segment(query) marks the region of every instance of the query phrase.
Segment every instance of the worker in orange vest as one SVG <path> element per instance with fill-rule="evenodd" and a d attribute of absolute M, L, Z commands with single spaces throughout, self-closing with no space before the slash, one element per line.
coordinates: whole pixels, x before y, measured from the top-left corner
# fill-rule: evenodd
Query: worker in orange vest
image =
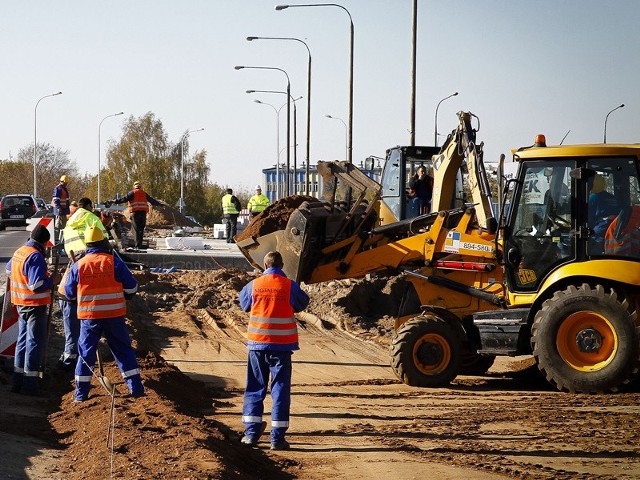
<path fill-rule="evenodd" d="M 45 258 L 45 248 L 50 238 L 50 232 L 42 225 L 37 225 L 32 231 L 28 242 L 16 251 L 6 267 L 7 271 L 10 275 L 10 286 L 11 302 L 16 305 L 19 316 L 18 334 L 15 352 L 12 392 L 30 395 L 40 395 L 41 381 L 44 372 L 43 357 L 47 340 L 48 307 L 51 301 L 52 287 L 60 281 L 60 274 L 53 277 L 49 275 Z"/>
<path fill-rule="evenodd" d="M 100 339 L 103 334 L 132 396 L 139 397 L 145 395 L 135 351 L 132 347 L 125 321 L 126 307 L 126 299 L 137 292 L 137 282 L 124 262 L 111 253 L 109 243 L 99 228 L 90 225 L 84 235 L 87 248 L 86 255 L 72 265 L 64 287 L 65 295 L 70 300 L 77 299 L 77 314 L 80 321 L 80 335 L 78 345 L 79 358 L 76 365 L 75 376 L 76 387 L 74 401 L 81 402 L 88 399 L 91 386 L 91 380 L 97 355 L 97 350 Z"/>
<path fill-rule="evenodd" d="M 137 181 L 134 184 L 134 189 L 121 198 L 112 200 L 107 203 L 119 204 L 128 202 L 129 211 L 131 214 L 131 221 L 135 237 L 135 248 L 140 250 L 143 246 L 143 237 L 147 219 L 147 215 L 149 211 L 149 203 L 155 206 L 161 206 L 162 204 L 144 191 L 141 182 Z"/>
<path fill-rule="evenodd" d="M 295 281 L 288 279 L 282 270 L 284 264 L 280 252 L 274 251 L 266 254 L 264 258 L 264 273 L 244 287 L 240 293 L 240 304 L 242 309 L 250 313 L 247 335 L 248 362 L 246 386 L 242 414 L 242 420 L 246 430 L 240 443 L 255 447 L 267 424 L 262 419 L 264 408 L 263 404 L 269 385 L 271 390 L 272 401 L 270 441 L 272 450 L 288 450 L 289 444 L 284 437 L 289 425 L 291 396 L 292 352 L 299 349 L 297 327 L 294 314 L 305 309 L 309 303 L 309 297 Z"/>
<path fill-rule="evenodd" d="M 606 255 L 616 255 L 640 257 L 640 206 L 633 206 L 623 209 L 619 215 L 612 221 L 607 230 L 605 236 L 604 250 Z"/>

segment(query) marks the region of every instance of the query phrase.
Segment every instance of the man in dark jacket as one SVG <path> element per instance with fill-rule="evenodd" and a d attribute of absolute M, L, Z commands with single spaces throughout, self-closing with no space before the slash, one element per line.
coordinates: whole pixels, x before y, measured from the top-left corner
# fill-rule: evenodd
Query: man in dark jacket
<path fill-rule="evenodd" d="M 225 221 L 226 229 L 226 239 L 227 243 L 235 243 L 234 237 L 237 232 L 237 222 L 239 214 L 241 210 L 241 205 L 237 197 L 233 195 L 232 189 L 228 188 L 225 195 L 222 198 L 223 217 Z"/>

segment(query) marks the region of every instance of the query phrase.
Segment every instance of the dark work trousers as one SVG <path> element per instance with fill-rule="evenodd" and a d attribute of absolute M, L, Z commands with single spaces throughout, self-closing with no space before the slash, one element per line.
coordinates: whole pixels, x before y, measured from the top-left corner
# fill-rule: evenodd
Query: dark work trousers
<path fill-rule="evenodd" d="M 91 380 L 97 355 L 96 353 L 100 338 L 104 336 L 130 392 L 135 396 L 139 396 L 144 392 L 135 351 L 132 347 L 124 317 L 117 317 L 97 320 L 81 320 L 80 336 L 78 345 L 79 357 L 76 365 L 75 374 L 76 387 L 75 394 L 75 400 L 87 400 L 91 386 Z"/>
<path fill-rule="evenodd" d="M 65 339 L 65 345 L 63 354 L 60 358 L 60 362 L 66 366 L 75 366 L 78 358 L 78 342 L 80 331 L 80 322 L 77 316 L 77 302 L 73 302 L 60 299 L 59 302 L 60 308 L 63 315 L 63 320 Z"/>
<path fill-rule="evenodd" d="M 42 363 L 47 337 L 48 305 L 42 306 L 17 306 L 19 317 L 18 334 L 15 352 L 13 384 L 14 391 L 22 391 L 28 394 L 34 394 L 39 392 L 41 379 L 43 375 L 43 367 Z"/>
<path fill-rule="evenodd" d="M 135 248 L 142 248 L 143 242 L 144 230 L 146 226 L 147 212 L 143 211 L 137 211 L 132 213 L 131 220 L 135 238 Z"/>
<path fill-rule="evenodd" d="M 225 214 L 224 217 L 226 228 L 226 239 L 227 243 L 234 243 L 233 237 L 237 234 L 237 226 L 238 214 Z"/>
<path fill-rule="evenodd" d="M 245 435 L 253 439 L 259 435 L 264 408 L 264 402 L 269 384 L 269 376 L 271 375 L 270 389 L 272 398 L 271 425 L 271 443 L 281 443 L 284 439 L 289 423 L 291 397 L 292 351 L 250 350 L 248 356 L 247 379 L 243 405 L 242 420 L 245 427 Z"/>

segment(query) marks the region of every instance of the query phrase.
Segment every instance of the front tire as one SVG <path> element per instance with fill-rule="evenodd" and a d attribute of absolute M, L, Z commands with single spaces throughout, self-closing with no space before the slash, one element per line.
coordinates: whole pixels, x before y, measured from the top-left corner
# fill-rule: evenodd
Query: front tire
<path fill-rule="evenodd" d="M 456 328 L 437 315 L 429 314 L 423 314 L 405 323 L 399 328 L 391 346 L 391 366 L 398 377 L 407 385 L 421 387 L 440 387 L 449 384 L 458 374 L 461 352 L 461 339 Z"/>
<path fill-rule="evenodd" d="M 636 326 L 637 315 L 625 299 L 619 299 L 615 290 L 598 285 L 593 288 L 586 283 L 579 287 L 570 286 L 565 290 L 554 294 L 553 298 L 546 300 L 536 315 L 533 323 L 531 340 L 534 356 L 540 370 L 549 382 L 561 390 L 586 393 L 595 392 L 616 391 L 636 375 L 640 366 L 640 327 Z"/>

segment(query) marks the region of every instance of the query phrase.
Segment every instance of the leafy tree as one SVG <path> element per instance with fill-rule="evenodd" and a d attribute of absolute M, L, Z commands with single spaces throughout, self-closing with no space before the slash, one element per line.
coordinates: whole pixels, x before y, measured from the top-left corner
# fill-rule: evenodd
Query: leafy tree
<path fill-rule="evenodd" d="M 81 176 L 75 163 L 71 161 L 69 151 L 54 146 L 48 143 L 38 143 L 36 168 L 37 178 L 37 195 L 49 201 L 54 188 L 58 184 L 60 176 L 64 174 L 68 175 L 70 180 L 69 188 L 70 194 L 74 197 L 83 195 L 89 181 L 87 175 Z M 33 193 L 33 144 L 19 150 L 15 159 L 0 161 L 0 191 L 4 193 Z"/>

